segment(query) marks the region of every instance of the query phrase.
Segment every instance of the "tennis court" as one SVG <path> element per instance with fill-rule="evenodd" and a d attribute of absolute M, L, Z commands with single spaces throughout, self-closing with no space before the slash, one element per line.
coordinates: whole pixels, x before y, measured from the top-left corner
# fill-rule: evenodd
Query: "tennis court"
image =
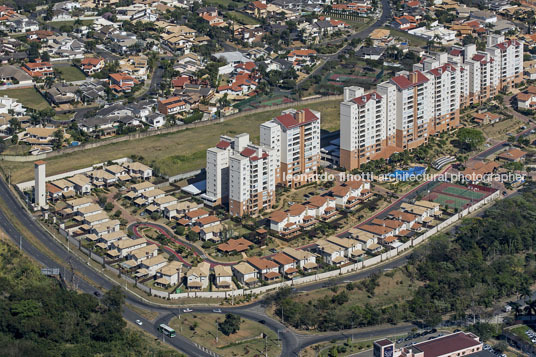
<path fill-rule="evenodd" d="M 485 193 L 480 192 L 476 192 L 472 190 L 462 187 L 450 186 L 443 189 L 442 192 L 451 194 L 464 197 L 470 199 L 474 200 L 478 200 L 485 196 Z"/>
<path fill-rule="evenodd" d="M 428 201 L 432 201 L 440 204 L 444 208 L 447 206 L 453 208 L 463 209 L 466 205 L 470 204 L 470 200 L 463 199 L 458 197 L 452 196 L 447 195 L 436 192 L 431 192 L 431 193 L 424 198 L 424 199 Z"/>

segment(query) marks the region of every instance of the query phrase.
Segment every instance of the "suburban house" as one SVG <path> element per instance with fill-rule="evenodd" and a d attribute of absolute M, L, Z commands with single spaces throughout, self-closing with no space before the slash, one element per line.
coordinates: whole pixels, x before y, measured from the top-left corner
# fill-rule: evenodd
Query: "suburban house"
<path fill-rule="evenodd" d="M 372 196 L 372 194 L 370 191 L 370 182 L 364 181 L 348 181 L 340 185 L 333 187 L 330 192 L 331 196 L 335 198 L 336 206 L 347 209 L 352 209 L 358 204 L 366 200 Z"/>
<path fill-rule="evenodd" d="M 258 278 L 258 272 L 256 268 L 249 264 L 245 262 L 241 262 L 232 266 L 233 273 L 241 284 L 249 287 L 253 287 L 259 283 Z"/>
<path fill-rule="evenodd" d="M 166 265 L 156 271 L 156 279 L 154 283 L 157 286 L 164 288 L 177 285 L 181 281 L 182 267 L 182 263 L 174 260 L 170 262 Z"/>
<path fill-rule="evenodd" d="M 127 234 L 123 231 L 121 230 L 103 234 L 95 241 L 98 243 L 102 243 L 104 248 L 106 249 L 110 248 L 113 244 L 121 240 L 126 239 L 130 239 Z"/>
<path fill-rule="evenodd" d="M 97 235 L 97 236 L 101 236 L 105 234 L 114 232 L 119 230 L 120 224 L 119 220 L 111 220 L 106 222 L 96 225 L 91 228 L 91 233 L 93 233 Z"/>
<path fill-rule="evenodd" d="M 180 217 L 193 210 L 198 209 L 203 205 L 189 201 L 182 201 L 165 207 L 164 210 L 164 216 L 169 219 Z"/>
<path fill-rule="evenodd" d="M 154 276 L 159 269 L 163 267 L 168 263 L 167 260 L 164 255 L 161 254 L 156 256 L 142 261 L 139 266 L 142 274 L 145 273 L 144 277 L 145 276 Z"/>
<path fill-rule="evenodd" d="M 128 260 L 133 260 L 138 264 L 142 262 L 140 261 L 154 257 L 158 255 L 158 246 L 155 244 L 150 243 L 140 248 L 135 249 L 129 252 L 127 256 Z"/>
<path fill-rule="evenodd" d="M 255 244 L 242 237 L 241 237 L 237 239 L 230 239 L 226 242 L 222 243 L 217 246 L 217 248 L 220 252 L 227 253 L 240 253 L 248 250 L 250 246 L 252 246 Z"/>
<path fill-rule="evenodd" d="M 500 121 L 501 116 L 497 114 L 489 112 L 484 112 L 482 113 L 477 113 L 473 114 L 473 118 L 472 118 L 474 122 L 480 125 L 484 125 L 496 123 Z"/>
<path fill-rule="evenodd" d="M 296 267 L 306 272 L 316 269 L 318 266 L 316 262 L 316 256 L 310 252 L 289 247 L 287 247 L 282 250 L 282 252 L 297 261 Z"/>
<path fill-rule="evenodd" d="M 362 257 L 364 253 L 361 243 L 353 239 L 347 238 L 342 238 L 335 236 L 326 238 L 326 241 L 344 249 L 344 255 L 350 259 L 354 259 Z"/>
<path fill-rule="evenodd" d="M 305 205 L 306 205 L 309 211 L 313 211 L 313 216 L 318 217 L 325 220 L 331 218 L 337 214 L 336 205 L 336 200 L 334 197 L 326 196 L 317 196 L 319 195 L 310 197 L 308 201 Z"/>
<path fill-rule="evenodd" d="M 211 240 L 209 241 L 218 242 L 220 241 L 222 237 L 222 233 L 224 232 L 225 228 L 222 224 L 218 223 L 218 224 L 200 228 L 199 232 L 200 238 L 204 241 Z"/>
<path fill-rule="evenodd" d="M 83 198 L 79 198 L 71 200 L 66 201 L 67 206 L 74 212 L 79 211 L 81 208 L 89 206 L 89 205 L 93 204 L 93 200 L 89 197 L 81 197 Z"/>
<path fill-rule="evenodd" d="M 130 252 L 143 247 L 147 245 L 147 242 L 145 238 L 140 238 L 138 239 L 123 239 L 113 243 L 112 246 L 113 247 L 119 252 L 119 257 L 123 258 L 123 257 L 127 256 Z"/>
<path fill-rule="evenodd" d="M 69 181 L 73 184 L 74 190 L 78 195 L 88 194 L 91 192 L 92 186 L 90 180 L 87 176 L 80 174 L 78 174 L 74 176 L 67 179 Z"/>
<path fill-rule="evenodd" d="M 347 258 L 345 256 L 345 248 L 334 244 L 322 239 L 321 239 L 316 242 L 317 247 L 317 251 L 322 257 L 325 262 L 330 265 L 341 265 L 347 262 Z"/>
<path fill-rule="evenodd" d="M 165 99 L 158 100 L 158 111 L 165 115 L 173 115 L 190 110 L 190 105 L 185 102 L 181 97 L 176 96 Z"/>
<path fill-rule="evenodd" d="M 47 77 L 54 77 L 54 70 L 50 62 L 42 61 L 41 59 L 37 59 L 33 62 L 25 63 L 21 68 L 29 75 L 34 78 Z"/>
<path fill-rule="evenodd" d="M 148 166 L 138 162 L 130 162 L 122 165 L 127 169 L 130 176 L 135 179 L 142 179 L 147 180 L 151 178 L 152 176 L 152 168 Z"/>
<path fill-rule="evenodd" d="M 80 65 L 81 70 L 88 75 L 91 75 L 95 73 L 99 72 L 104 68 L 105 64 L 105 62 L 103 58 L 85 57 L 87 58 L 82 59 Z"/>
<path fill-rule="evenodd" d="M 291 278 L 297 274 L 298 272 L 297 266 L 298 264 L 297 260 L 281 252 L 270 257 L 270 259 L 279 265 L 279 273 L 283 276 L 288 277 L 286 278 Z"/>
<path fill-rule="evenodd" d="M 206 262 L 200 262 L 196 267 L 192 267 L 186 274 L 187 281 L 187 285 L 188 289 L 197 290 L 201 290 L 207 288 L 209 283 L 210 268 L 210 264 Z"/>
<path fill-rule="evenodd" d="M 105 186 L 107 187 L 113 185 L 117 182 L 117 180 L 116 176 L 107 171 L 106 171 L 102 169 L 97 169 L 87 173 L 88 177 L 90 178 L 93 185 L 98 186 Z"/>
<path fill-rule="evenodd" d="M 247 259 L 248 263 L 254 267 L 257 271 L 259 277 L 266 281 L 274 281 L 280 279 L 279 269 L 279 265 L 273 261 L 267 259 L 256 257 L 251 257 Z"/>
<path fill-rule="evenodd" d="M 136 79 L 129 75 L 125 73 L 113 73 L 109 75 L 110 79 L 109 86 L 111 89 L 117 93 L 125 93 L 130 92 L 135 85 L 139 83 Z"/>
<path fill-rule="evenodd" d="M 508 162 L 518 162 L 523 161 L 527 153 L 527 152 L 521 150 L 517 148 L 514 147 L 497 155 L 497 158 Z"/>
<path fill-rule="evenodd" d="M 214 284 L 216 288 L 223 289 L 230 289 L 233 285 L 232 279 L 233 275 L 231 266 L 221 265 L 215 265 L 214 268 Z"/>

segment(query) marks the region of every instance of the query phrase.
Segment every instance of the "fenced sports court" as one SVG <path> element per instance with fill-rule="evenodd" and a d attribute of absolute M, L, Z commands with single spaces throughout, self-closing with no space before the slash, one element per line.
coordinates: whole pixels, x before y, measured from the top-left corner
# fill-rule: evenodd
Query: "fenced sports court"
<path fill-rule="evenodd" d="M 447 206 L 453 208 L 463 209 L 477 202 L 491 194 L 494 190 L 483 186 L 473 185 L 464 186 L 446 182 L 438 182 L 428 187 L 428 192 L 422 199 L 435 202 L 440 203 L 443 207 Z"/>

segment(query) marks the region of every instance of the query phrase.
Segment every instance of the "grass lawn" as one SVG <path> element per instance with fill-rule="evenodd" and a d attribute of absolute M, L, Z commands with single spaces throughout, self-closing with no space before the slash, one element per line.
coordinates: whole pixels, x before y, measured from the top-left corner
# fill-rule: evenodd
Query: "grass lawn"
<path fill-rule="evenodd" d="M 236 333 L 229 336 L 223 335 L 217 328 L 217 323 L 225 319 L 225 314 L 195 314 L 195 308 L 193 313 L 183 314 L 178 318 L 174 318 L 169 324 L 176 332 L 197 343 L 223 356 L 253 356 L 264 355 L 264 349 L 265 341 L 260 337 L 262 333 L 268 335 L 267 342 L 267 348 L 268 356 L 279 356 L 281 351 L 277 339 L 277 334 L 265 326 L 257 322 L 242 319 L 240 330 Z M 218 336 L 218 342 L 216 342 L 216 336 Z"/>
<path fill-rule="evenodd" d="M 510 331 L 512 333 L 519 337 L 519 338 L 523 340 L 528 344 L 532 344 L 532 342 L 528 335 L 525 332 L 531 329 L 529 327 L 525 325 L 518 325 L 518 326 L 511 328 Z"/>
<path fill-rule="evenodd" d="M 259 142 L 259 125 L 279 114 L 281 110 L 274 110 L 261 113 L 248 115 L 225 122 L 163 135 L 153 136 L 141 139 L 106 145 L 91 149 L 76 152 L 47 159 L 47 175 L 52 175 L 86 167 L 90 165 L 136 154 L 142 156 L 147 164 L 159 169 L 161 173 L 171 176 L 205 167 L 206 163 L 206 149 L 217 144 L 220 135 L 225 134 L 233 136 L 245 132 L 249 133 L 253 142 Z M 322 129 L 331 131 L 339 129 L 339 100 L 334 100 L 307 105 L 307 107 L 322 112 Z M 33 179 L 33 162 L 20 163 L 1 161 L 0 166 L 11 171 L 12 175 L 12 182 L 16 183 Z M 295 108 L 302 108 L 306 106 L 298 106 Z"/>
<path fill-rule="evenodd" d="M 1 153 L 4 155 L 16 155 L 16 156 L 29 154 L 30 146 L 23 143 L 24 144 L 14 145 L 9 145 L 10 141 L 7 141 L 8 145 L 6 149 Z"/>
<path fill-rule="evenodd" d="M 409 278 L 399 270 L 394 270 L 392 278 L 389 273 L 381 275 L 378 281 L 379 285 L 375 290 L 375 294 L 371 295 L 359 287 L 354 288 L 352 291 L 348 291 L 349 300 L 345 305 L 351 306 L 356 305 L 365 306 L 367 303 L 373 306 L 388 306 L 395 303 L 399 303 L 409 297 L 411 297 L 411 292 L 418 287 L 415 283 L 411 283 Z M 345 286 L 340 286 L 337 292 L 333 292 L 330 288 L 326 288 L 317 290 L 296 296 L 296 300 L 305 303 L 312 299 L 316 300 L 326 296 L 331 297 L 344 290 Z"/>
<path fill-rule="evenodd" d="M 226 13 L 229 18 L 233 19 L 242 24 L 247 25 L 255 25 L 259 23 L 257 20 L 243 13 L 236 11 L 230 11 Z"/>
<path fill-rule="evenodd" d="M 1 95 L 7 95 L 8 97 L 17 99 L 22 105 L 36 110 L 42 110 L 50 107 L 47 101 L 33 88 L 13 89 L 9 89 L 1 92 Z"/>
<path fill-rule="evenodd" d="M 78 68 L 74 66 L 56 66 L 58 67 L 54 67 L 61 73 L 63 79 L 68 82 L 84 80 L 86 77 L 82 71 Z"/>
<path fill-rule="evenodd" d="M 74 26 L 75 20 L 70 20 L 68 21 L 63 21 L 47 22 L 46 24 L 56 29 L 58 29 L 62 26 L 65 25 L 70 26 Z M 95 21 L 93 20 L 81 20 L 82 25 L 85 26 L 90 25 Z"/>
<path fill-rule="evenodd" d="M 394 29 L 390 27 L 383 27 L 383 29 L 385 29 L 389 30 L 392 37 L 396 37 L 408 40 L 408 41 L 410 45 L 419 47 L 423 46 L 427 44 L 426 40 L 417 36 L 412 35 L 407 33 L 407 32 Z"/>
<path fill-rule="evenodd" d="M 243 7 L 243 3 L 237 2 L 230 0 L 206 0 L 205 2 L 210 5 L 221 5 L 227 8 L 229 4 L 234 3 L 236 8 L 240 8 Z"/>
<path fill-rule="evenodd" d="M 56 114 L 53 118 L 53 120 L 62 121 L 70 120 L 73 119 L 74 115 L 73 113 L 62 113 L 60 114 Z"/>

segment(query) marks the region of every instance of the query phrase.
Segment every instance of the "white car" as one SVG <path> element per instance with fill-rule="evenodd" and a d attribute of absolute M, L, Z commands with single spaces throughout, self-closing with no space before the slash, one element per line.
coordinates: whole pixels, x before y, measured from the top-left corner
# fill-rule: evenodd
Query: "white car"
<path fill-rule="evenodd" d="M 193 310 L 189 308 L 187 308 L 182 310 L 184 311 L 182 312 L 187 313 L 194 311 Z"/>
<path fill-rule="evenodd" d="M 213 313 L 220 313 L 223 311 L 220 309 L 213 309 Z"/>
<path fill-rule="evenodd" d="M 135 321 L 137 325 L 138 324 L 140 326 L 144 325 L 143 324 L 141 320 L 137 320 Z"/>

